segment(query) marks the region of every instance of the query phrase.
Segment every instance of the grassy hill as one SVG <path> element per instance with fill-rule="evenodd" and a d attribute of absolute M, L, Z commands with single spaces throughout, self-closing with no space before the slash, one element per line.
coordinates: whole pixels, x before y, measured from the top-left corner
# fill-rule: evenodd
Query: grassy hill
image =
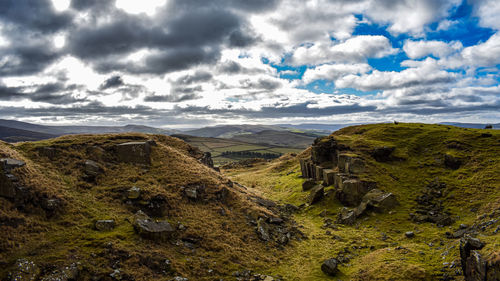
<path fill-rule="evenodd" d="M 231 139 L 239 141 L 256 144 L 260 144 L 284 147 L 297 148 L 305 149 L 320 135 L 285 131 L 264 130 L 264 131 L 254 133 L 250 134 L 243 134 L 232 137 Z"/>
<path fill-rule="evenodd" d="M 47 139 L 56 137 L 56 135 L 25 130 L 13 128 L 8 127 L 0 126 L 0 140 L 2 140 L 8 142 L 31 141 L 33 141 Z"/>
<path fill-rule="evenodd" d="M 9 280 L 9 271 L 15 280 L 37 280 L 42 277 L 49 278 L 78 273 L 78 280 L 170 280 L 176 276 L 186 277 L 190 280 L 216 280 L 230 276 L 233 272 L 248 269 L 265 271 L 269 265 L 279 264 L 280 249 L 287 246 L 274 241 L 287 233 L 286 239 L 295 240 L 292 222 L 282 215 L 278 207 L 233 183 L 216 171 L 200 163 L 201 151 L 176 138 L 158 135 L 130 134 L 109 135 L 74 135 L 36 142 L 29 142 L 12 145 L 0 141 L 0 158 L 10 158 L 24 161 L 25 165 L 12 169 L 0 163 L 0 187 L 2 194 L 14 186 L 16 196 L 0 195 L 0 280 Z M 285 221 L 278 224 L 267 224 L 266 219 L 282 216 Z M 142 159 L 147 154 L 150 162 L 130 162 L 132 156 Z M 139 209 L 152 219 L 147 219 L 137 213 Z M 147 146 L 151 155 L 139 149 Z"/>
<path fill-rule="evenodd" d="M 245 134 L 249 134 L 256 133 L 267 130 L 278 131 L 287 131 L 279 126 L 265 125 L 222 125 L 220 126 L 206 127 L 198 129 L 186 131 L 184 132 L 185 134 L 200 137 L 223 138 L 231 138 L 238 135 Z"/>
<path fill-rule="evenodd" d="M 252 168 L 226 170 L 222 171 L 234 180 L 256 188 L 264 196 L 279 202 L 305 206 L 293 218 L 304 227 L 303 231 L 311 238 L 285 250 L 288 259 L 272 269 L 271 273 L 283 275 L 288 280 L 463 280 L 460 263 L 459 240 L 463 233 L 477 237 L 487 245 L 480 252 L 485 256 L 490 256 L 500 248 L 500 132 L 496 130 L 469 129 L 443 125 L 401 124 L 377 124 L 348 127 L 337 131 L 321 141 L 327 143 L 332 139 L 350 155 L 358 157 L 364 161 L 366 170 L 358 176 L 363 180 L 376 182 L 378 188 L 395 195 L 400 204 L 389 212 L 381 213 L 369 212 L 357 218 L 354 226 L 335 223 L 344 205 L 336 198 L 339 191 L 332 186 L 325 187 L 325 198 L 315 205 L 305 204 L 310 192 L 303 192 L 299 159 L 310 158 L 311 148 L 296 157 L 285 156 L 270 163 L 263 163 Z M 415 222 L 411 218 L 421 207 L 418 202 L 437 182 L 441 189 L 435 197 L 433 203 L 449 214 L 453 221 L 450 225 L 442 226 L 429 222 Z M 333 256 L 343 261 L 339 267 L 340 272 L 334 279 L 321 272 L 321 262 Z M 384 146 L 394 149 L 390 160 L 379 162 L 374 159 L 373 150 Z M 445 162 L 451 157 L 460 161 L 459 167 L 449 168 Z M 405 232 L 413 232 L 414 238 L 407 238 Z"/>

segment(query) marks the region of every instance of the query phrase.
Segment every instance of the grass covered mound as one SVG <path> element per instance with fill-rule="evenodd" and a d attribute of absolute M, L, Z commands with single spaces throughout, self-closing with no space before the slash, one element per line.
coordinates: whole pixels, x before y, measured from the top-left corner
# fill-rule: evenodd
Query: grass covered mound
<path fill-rule="evenodd" d="M 311 238 L 285 250 L 288 259 L 268 271 L 272 274 L 281 274 L 288 280 L 330 280 L 321 270 L 321 262 L 332 257 L 342 261 L 339 266 L 340 271 L 334 279 L 355 280 L 463 280 L 459 249 L 460 238 L 466 235 L 476 236 L 486 244 L 480 252 L 485 256 L 490 256 L 500 248 L 500 130 L 468 129 L 442 125 L 410 124 L 400 123 L 396 124 L 376 124 L 348 127 L 337 131 L 322 141 L 333 139 L 346 155 L 362 159 L 364 166 L 363 172 L 356 176 L 363 180 L 377 183 L 377 188 L 395 195 L 400 204 L 389 212 L 381 213 L 369 212 L 357 218 L 354 225 L 336 224 L 337 217 L 343 206 L 335 195 L 335 186 L 325 187 L 325 198 L 318 203 L 310 206 L 306 204 L 309 193 L 301 191 L 303 180 L 298 160 L 312 156 L 310 149 L 297 156 L 288 155 L 274 161 L 242 169 L 231 169 L 222 171 L 234 180 L 256 188 L 265 196 L 283 203 L 302 205 L 301 211 L 294 215 L 294 219 L 304 226 L 303 232 Z M 423 208 L 421 204 L 428 204 L 449 215 L 451 220 L 444 226 L 425 219 L 419 220 L 418 212 Z M 386 148 L 392 152 L 387 159 L 377 157 L 376 149 Z M 407 237 L 406 232 L 414 233 Z"/>
<path fill-rule="evenodd" d="M 0 142 L 0 158 L 10 158 L 23 161 L 25 165 L 12 170 L 17 190 L 14 198 L 0 197 L 0 279 L 7 280 L 21 274 L 28 280 L 29 275 L 54 278 L 61 275 L 71 276 L 74 268 L 78 273 L 78 280 L 170 280 L 177 275 L 196 280 L 214 280 L 231 275 L 236 270 L 249 269 L 258 270 L 279 262 L 279 251 L 273 241 L 264 242 L 256 231 L 256 224 L 267 226 L 263 219 L 279 216 L 278 212 L 255 203 L 260 199 L 198 161 L 204 154 L 179 139 L 165 136 L 136 134 L 114 134 L 110 135 L 73 135 L 42 141 L 21 143 L 13 145 Z M 134 230 L 135 215 L 141 209 L 149 218 L 145 224 L 151 226 L 148 231 L 168 225 L 174 230 L 168 239 L 157 233 L 141 236 L 142 232 Z M 124 162 L 131 157 L 148 157 L 144 163 Z M 135 143 L 124 153 L 117 145 L 131 142 Z M 138 150 L 146 141 L 150 156 Z M 287 229 L 283 222 L 279 229 Z M 19 268 L 27 268 L 27 273 Z"/>

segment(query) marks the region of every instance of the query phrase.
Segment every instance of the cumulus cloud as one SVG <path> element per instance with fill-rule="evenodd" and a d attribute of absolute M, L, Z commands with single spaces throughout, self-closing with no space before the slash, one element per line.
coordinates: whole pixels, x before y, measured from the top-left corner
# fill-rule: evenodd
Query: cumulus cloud
<path fill-rule="evenodd" d="M 303 76 L 303 80 L 306 84 L 316 80 L 322 79 L 327 80 L 334 81 L 344 76 L 351 74 L 363 74 L 371 70 L 371 66 L 365 63 L 358 64 L 332 64 L 322 65 L 315 68 L 306 70 Z"/>
<path fill-rule="evenodd" d="M 346 62 L 350 63 L 359 62 L 364 62 L 368 58 L 380 58 L 397 52 L 397 50 L 392 47 L 389 41 L 385 36 L 377 35 L 361 35 L 345 40 L 344 42 L 328 44 L 321 43 L 310 46 L 303 46 L 296 49 L 291 57 L 287 62 L 293 65 L 313 65 L 336 62 Z"/>
<path fill-rule="evenodd" d="M 430 41 L 426 41 L 422 40 L 418 41 L 406 40 L 403 49 L 409 58 L 414 59 L 418 59 L 430 55 L 437 57 L 445 57 L 461 49 L 462 49 L 462 44 L 456 41 L 448 43 L 441 41 L 434 40 Z"/>

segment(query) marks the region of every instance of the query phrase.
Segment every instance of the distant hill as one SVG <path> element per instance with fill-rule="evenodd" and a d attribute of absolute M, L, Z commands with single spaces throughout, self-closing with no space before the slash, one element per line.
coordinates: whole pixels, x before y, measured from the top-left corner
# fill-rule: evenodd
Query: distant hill
<path fill-rule="evenodd" d="M 262 144 L 285 147 L 298 148 L 306 148 L 311 145 L 314 140 L 318 137 L 318 135 L 303 133 L 298 133 L 287 131 L 264 130 L 266 131 L 257 132 L 252 134 L 244 134 L 235 136 L 231 138 L 231 139 L 248 143 L 257 144 Z"/>
<path fill-rule="evenodd" d="M 12 120 L 8 120 L 0 119 L 0 139 L 10 142 L 39 140 L 44 139 L 51 138 L 63 135 L 74 134 L 94 134 L 117 133 L 127 133 L 134 132 L 138 133 L 157 134 L 169 135 L 179 133 L 176 130 L 164 129 L 140 125 L 112 126 L 47 126 Z"/>
<path fill-rule="evenodd" d="M 285 131 L 287 130 L 278 126 L 270 125 L 221 125 L 223 126 L 206 127 L 198 129 L 183 132 L 184 134 L 201 137 L 229 138 L 231 138 L 238 135 L 256 133 L 268 130 L 275 131 Z"/>
<path fill-rule="evenodd" d="M 448 125 L 450 125 L 458 127 L 467 128 L 480 129 L 484 129 L 487 124 L 485 123 L 467 123 L 449 122 L 443 122 L 439 124 Z M 500 123 L 495 123 L 497 124 L 489 124 L 493 126 L 493 129 L 500 129 Z"/>
<path fill-rule="evenodd" d="M 309 124 L 305 123 L 307 124 L 279 124 L 280 127 L 285 128 L 304 130 L 320 132 L 322 132 L 328 135 L 335 131 L 336 131 L 342 128 L 354 125 L 361 125 L 357 123 L 345 124 Z"/>
<path fill-rule="evenodd" d="M 47 134 L 43 133 L 19 129 L 0 126 L 0 140 L 2 140 L 8 142 L 32 141 L 34 141 L 52 138 L 56 137 L 56 135 Z"/>

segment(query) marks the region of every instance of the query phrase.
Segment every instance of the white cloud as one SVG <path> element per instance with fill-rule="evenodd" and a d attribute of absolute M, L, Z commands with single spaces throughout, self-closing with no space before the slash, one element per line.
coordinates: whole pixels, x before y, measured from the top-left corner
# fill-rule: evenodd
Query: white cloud
<path fill-rule="evenodd" d="M 426 25 L 436 21 L 447 16 L 450 9 L 459 5 L 463 1 L 459 0 L 445 0 L 441 1 L 431 0 L 402 0 L 398 1 L 388 0 L 373 0 L 365 11 L 369 18 L 380 23 L 389 23 L 389 28 L 388 29 L 391 33 L 398 34 L 409 32 L 415 35 L 422 35 Z"/>
<path fill-rule="evenodd" d="M 495 66 L 500 64 L 500 32 L 493 35 L 484 43 L 468 47 L 463 50 L 461 54 L 461 58 L 465 61 L 466 65 L 474 66 L 479 67 L 486 67 Z"/>
<path fill-rule="evenodd" d="M 403 49 L 410 59 L 418 59 L 430 55 L 437 57 L 445 57 L 450 55 L 458 50 L 462 49 L 462 44 L 458 41 L 448 43 L 441 41 L 418 41 L 406 40 Z"/>
<path fill-rule="evenodd" d="M 435 59 L 428 58 L 418 67 L 405 69 L 399 72 L 393 71 L 381 71 L 375 70 L 369 74 L 355 75 L 348 75 L 341 78 L 336 81 L 336 86 L 339 88 L 353 88 L 364 91 L 384 90 L 389 89 L 409 87 L 420 85 L 424 85 L 444 83 L 448 83 L 456 79 L 457 74 L 441 70 Z"/>
<path fill-rule="evenodd" d="M 363 62 L 368 58 L 380 58 L 397 52 L 397 49 L 393 49 L 389 41 L 386 37 L 378 35 L 361 35 L 346 40 L 343 42 L 331 45 L 323 43 L 316 44 L 311 46 L 303 46 L 296 49 L 292 56 L 288 59 L 287 63 L 294 65 L 316 65 L 325 63 L 340 62 L 354 63 L 355 62 Z"/>
<path fill-rule="evenodd" d="M 459 22 L 455 20 L 455 21 L 445 19 L 440 22 L 439 23 L 437 28 L 435 29 L 438 31 L 444 30 L 443 31 L 447 30 L 452 26 L 458 23 Z"/>
<path fill-rule="evenodd" d="M 499 19 L 500 9 L 500 1 L 494 0 L 473 0 L 475 11 L 475 15 L 479 17 L 481 26 L 486 27 L 492 28 L 500 31 L 500 23 Z"/>
<path fill-rule="evenodd" d="M 133 14 L 137 14 L 144 13 L 150 16 L 154 15 L 159 7 L 164 6 L 167 2 L 167 0 L 150 0 L 146 1 L 128 0 L 116 0 L 116 7 L 121 9 L 128 13 Z"/>
<path fill-rule="evenodd" d="M 370 65 L 364 63 L 359 64 L 342 64 L 322 65 L 315 68 L 306 70 L 302 79 L 306 84 L 319 79 L 323 79 L 327 80 L 334 81 L 340 78 L 349 74 L 362 74 L 367 72 L 371 69 Z"/>

